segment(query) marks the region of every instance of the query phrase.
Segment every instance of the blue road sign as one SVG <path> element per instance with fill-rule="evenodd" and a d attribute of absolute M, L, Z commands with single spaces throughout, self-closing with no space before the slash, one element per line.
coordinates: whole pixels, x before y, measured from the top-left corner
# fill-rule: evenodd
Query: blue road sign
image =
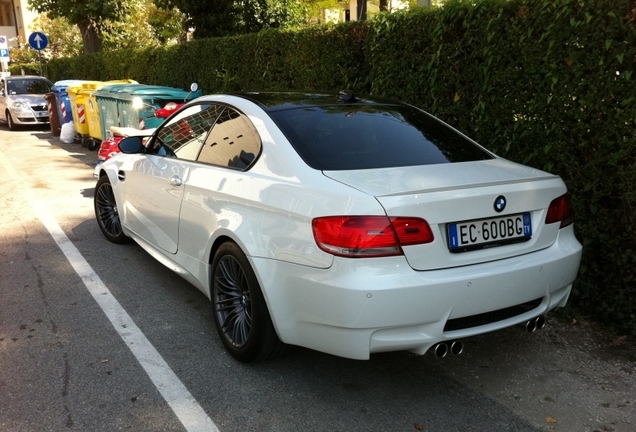
<path fill-rule="evenodd" d="M 48 39 L 46 35 L 40 32 L 34 32 L 30 34 L 29 39 L 29 43 L 31 47 L 39 51 L 45 49 L 48 44 Z"/>
<path fill-rule="evenodd" d="M 0 60 L 8 60 L 9 58 L 9 49 L 5 48 L 1 48 L 3 49 L 0 49 Z"/>

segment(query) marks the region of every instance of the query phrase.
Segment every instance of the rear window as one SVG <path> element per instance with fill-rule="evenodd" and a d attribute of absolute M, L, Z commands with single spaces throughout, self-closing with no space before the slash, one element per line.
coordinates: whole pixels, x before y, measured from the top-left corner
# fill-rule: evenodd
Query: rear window
<path fill-rule="evenodd" d="M 352 105 L 307 107 L 271 112 L 270 116 L 281 129 L 296 150 L 310 167 L 320 170 L 350 170 L 436 164 L 493 159 L 489 153 L 434 117 L 418 109 L 408 106 Z"/>

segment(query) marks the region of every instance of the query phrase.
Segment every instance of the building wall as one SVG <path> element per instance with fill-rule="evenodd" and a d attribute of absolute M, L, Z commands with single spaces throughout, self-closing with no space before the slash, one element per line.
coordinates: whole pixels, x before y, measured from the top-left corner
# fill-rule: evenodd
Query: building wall
<path fill-rule="evenodd" d="M 355 21 L 359 20 L 359 12 L 357 9 L 357 0 L 350 0 L 347 2 L 340 4 L 338 9 L 329 9 L 324 11 L 324 22 L 336 23 L 339 22 Z M 389 0 L 389 11 L 393 12 L 402 9 L 408 9 L 409 6 L 407 2 L 402 0 Z M 366 4 L 366 15 L 367 19 L 380 11 L 378 5 L 367 1 Z M 430 0 L 422 0 L 426 1 L 430 2 Z"/>
<path fill-rule="evenodd" d="M 0 0 L 0 35 L 5 36 L 10 40 L 10 46 L 18 46 L 17 35 L 20 39 L 21 43 L 25 43 L 32 31 L 37 30 L 31 28 L 31 24 L 38 14 L 28 9 L 27 0 Z"/>

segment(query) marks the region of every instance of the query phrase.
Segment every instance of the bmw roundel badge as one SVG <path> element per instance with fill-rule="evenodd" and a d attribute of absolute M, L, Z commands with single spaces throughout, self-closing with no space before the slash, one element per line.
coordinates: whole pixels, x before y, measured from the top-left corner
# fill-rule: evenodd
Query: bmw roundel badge
<path fill-rule="evenodd" d="M 505 196 L 501 195 L 496 198 L 496 199 L 494 203 L 494 207 L 495 211 L 499 213 L 503 211 L 505 209 L 506 205 L 506 201 Z"/>

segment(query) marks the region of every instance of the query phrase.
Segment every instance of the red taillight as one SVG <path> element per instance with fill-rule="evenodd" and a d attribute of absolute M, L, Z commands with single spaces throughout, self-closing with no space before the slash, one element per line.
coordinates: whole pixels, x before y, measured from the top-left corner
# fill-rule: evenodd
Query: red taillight
<path fill-rule="evenodd" d="M 430 227 L 426 220 L 420 218 L 406 217 L 392 217 L 390 220 L 397 234 L 399 241 L 402 246 L 421 244 L 429 243 L 434 240 L 434 236 Z"/>
<path fill-rule="evenodd" d="M 312 226 L 315 239 L 319 247 L 324 251 L 335 255 L 349 257 L 374 257 L 402 255 L 402 246 L 432 242 L 434 238 L 430 227 L 426 221 L 420 218 L 395 217 L 390 219 L 385 216 L 334 216 L 313 219 Z"/>
<path fill-rule="evenodd" d="M 560 222 L 560 229 L 573 223 L 573 213 L 569 197 L 569 195 L 565 194 L 553 200 L 550 205 L 547 212 L 545 223 L 550 224 Z"/>

